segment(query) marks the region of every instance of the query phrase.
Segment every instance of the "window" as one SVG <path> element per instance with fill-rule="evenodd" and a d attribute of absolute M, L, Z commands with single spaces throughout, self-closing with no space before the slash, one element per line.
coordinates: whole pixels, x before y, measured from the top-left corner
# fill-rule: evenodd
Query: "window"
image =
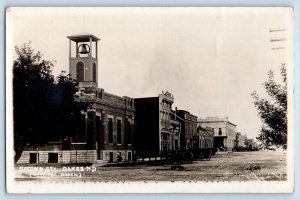
<path fill-rule="evenodd" d="M 175 150 L 178 150 L 179 148 L 178 144 L 178 140 L 176 138 L 175 141 Z"/>
<path fill-rule="evenodd" d="M 96 138 L 98 146 L 97 149 L 97 158 L 98 160 L 101 159 L 101 139 L 102 141 L 101 134 L 101 120 L 100 116 L 96 116 Z"/>
<path fill-rule="evenodd" d="M 117 143 L 120 144 L 121 144 L 121 120 L 117 120 Z"/>
<path fill-rule="evenodd" d="M 113 152 L 109 152 L 109 162 L 112 163 L 113 161 Z"/>
<path fill-rule="evenodd" d="M 37 163 L 37 153 L 30 153 L 29 158 L 29 163 Z"/>
<path fill-rule="evenodd" d="M 132 153 L 130 152 L 128 152 L 128 161 L 131 161 L 132 159 Z"/>
<path fill-rule="evenodd" d="M 79 61 L 76 65 L 76 78 L 78 82 L 83 82 L 84 80 L 84 63 L 80 61 L 80 63 Z"/>
<path fill-rule="evenodd" d="M 97 79 L 96 75 L 97 77 L 96 69 L 96 65 L 97 64 L 93 63 L 93 82 L 96 82 L 96 77 Z"/>
<path fill-rule="evenodd" d="M 108 143 L 113 143 L 113 123 L 112 118 L 109 118 L 108 121 Z"/>
<path fill-rule="evenodd" d="M 126 136 L 127 134 L 127 142 L 128 144 L 132 144 L 132 140 L 131 142 L 132 138 L 131 133 L 132 135 L 131 130 L 131 124 L 129 120 L 127 120 L 127 124 L 126 129 L 127 129 L 126 134 L 127 132 Z"/>
<path fill-rule="evenodd" d="M 167 140 L 168 137 L 167 134 L 163 133 L 163 140 Z"/>
<path fill-rule="evenodd" d="M 218 131 L 219 135 L 222 135 L 222 128 L 219 128 L 219 133 Z"/>
<path fill-rule="evenodd" d="M 121 152 L 118 152 L 117 157 L 117 161 L 120 162 L 122 161 L 122 157 Z"/>
<path fill-rule="evenodd" d="M 48 156 L 48 163 L 58 163 L 58 153 L 49 153 Z"/>
<path fill-rule="evenodd" d="M 163 151 L 167 151 L 168 149 L 167 148 L 167 144 L 164 143 L 163 145 L 163 149 L 162 147 Z"/>
<path fill-rule="evenodd" d="M 100 116 L 96 116 L 96 132 L 98 141 L 100 141 L 100 138 L 101 134 L 100 136 L 101 132 L 101 120 Z"/>

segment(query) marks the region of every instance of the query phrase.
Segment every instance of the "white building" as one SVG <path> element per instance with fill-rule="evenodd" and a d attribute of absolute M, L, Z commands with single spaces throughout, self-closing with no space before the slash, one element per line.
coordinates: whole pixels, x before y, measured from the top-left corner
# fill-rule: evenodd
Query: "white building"
<path fill-rule="evenodd" d="M 205 119 L 200 119 L 200 125 L 204 127 L 208 126 L 209 127 L 213 128 L 214 132 L 214 147 L 216 148 L 223 149 L 223 148 L 230 151 L 234 148 L 236 141 L 236 124 L 233 123 L 228 120 L 228 117 L 221 118 L 217 117 L 208 117 Z"/>

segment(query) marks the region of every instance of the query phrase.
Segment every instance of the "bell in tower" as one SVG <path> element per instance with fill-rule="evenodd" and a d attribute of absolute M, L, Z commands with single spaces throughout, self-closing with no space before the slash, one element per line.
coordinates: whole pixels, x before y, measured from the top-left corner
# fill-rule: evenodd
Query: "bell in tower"
<path fill-rule="evenodd" d="M 69 40 L 69 71 L 72 79 L 78 80 L 80 87 L 97 87 L 98 83 L 98 51 L 97 53 L 98 42 L 100 39 L 93 35 L 89 34 L 81 35 L 66 36 Z"/>
<path fill-rule="evenodd" d="M 84 54 L 89 54 L 90 52 L 90 47 L 86 44 L 82 44 L 78 47 L 79 49 L 79 54 L 86 55 Z"/>

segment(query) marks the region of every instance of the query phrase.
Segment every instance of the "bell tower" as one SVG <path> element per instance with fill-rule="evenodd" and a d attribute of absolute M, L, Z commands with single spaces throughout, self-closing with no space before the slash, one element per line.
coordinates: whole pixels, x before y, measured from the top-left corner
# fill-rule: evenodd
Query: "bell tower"
<path fill-rule="evenodd" d="M 97 53 L 98 46 L 98 42 L 100 39 L 95 36 L 91 34 L 83 34 L 85 35 L 80 35 L 66 36 L 69 40 L 69 71 L 72 79 L 78 80 L 80 87 L 98 87 L 98 51 Z"/>

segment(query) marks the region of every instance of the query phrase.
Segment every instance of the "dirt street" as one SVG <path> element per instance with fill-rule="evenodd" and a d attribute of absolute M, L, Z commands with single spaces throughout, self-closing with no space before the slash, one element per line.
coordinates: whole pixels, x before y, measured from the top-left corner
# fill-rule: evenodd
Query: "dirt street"
<path fill-rule="evenodd" d="M 112 166 L 108 167 L 102 166 L 96 164 L 90 167 L 80 167 L 56 165 L 38 165 L 33 169 L 31 165 L 16 166 L 16 180 L 21 181 L 40 181 L 71 182 L 76 181 L 91 182 L 120 181 L 253 181 L 275 181 L 286 180 L 286 152 L 260 151 L 258 152 L 232 152 L 219 154 L 217 158 L 213 158 L 209 161 L 195 161 L 190 164 L 182 164 L 183 169 L 171 169 L 171 164 L 162 165 L 160 164 L 142 164 L 123 167 L 117 166 Z"/>

